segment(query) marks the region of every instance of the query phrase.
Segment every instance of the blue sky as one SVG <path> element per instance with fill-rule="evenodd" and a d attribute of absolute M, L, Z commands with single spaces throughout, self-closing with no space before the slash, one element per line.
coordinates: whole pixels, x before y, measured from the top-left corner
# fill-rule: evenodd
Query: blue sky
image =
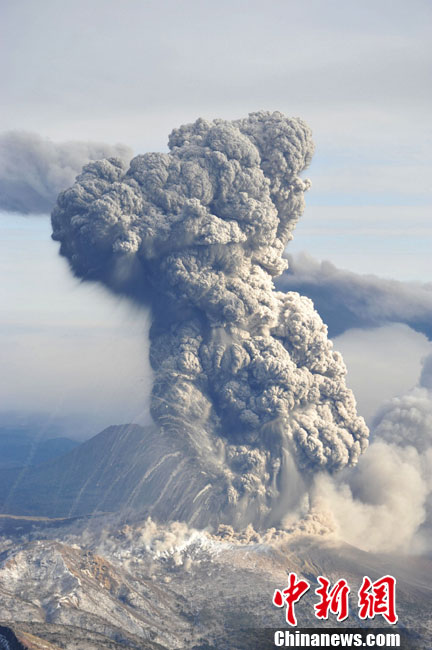
<path fill-rule="evenodd" d="M 374 273 L 403 280 L 432 282 L 431 167 L 431 7 L 430 1 L 366 0 L 362 3 L 344 0 L 314 1 L 197 1 L 94 0 L 60 3 L 53 0 L 5 0 L 0 11 L 2 101 L 0 109 L 0 131 L 27 130 L 57 141 L 84 140 L 127 143 L 135 152 L 165 149 L 170 129 L 199 117 L 234 119 L 258 109 L 276 110 L 305 119 L 313 130 L 317 153 L 307 174 L 312 180 L 306 211 L 296 230 L 291 252 L 303 251 L 359 273 Z M 0 214 L 1 299 L 4 309 L 0 324 L 3 365 L 9 378 L 0 395 L 7 408 L 53 409 L 90 410 L 123 419 L 145 407 L 150 375 L 135 359 L 146 357 L 145 318 L 95 287 L 78 285 L 57 253 L 57 245 L 50 241 L 49 217 Z M 85 346 L 85 356 L 79 354 L 77 340 Z M 98 384 L 101 375 L 112 378 Z"/>

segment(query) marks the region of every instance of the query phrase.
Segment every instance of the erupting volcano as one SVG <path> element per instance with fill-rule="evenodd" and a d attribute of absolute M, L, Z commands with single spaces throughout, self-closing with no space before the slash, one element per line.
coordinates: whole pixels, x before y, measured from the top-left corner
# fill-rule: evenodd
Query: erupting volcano
<path fill-rule="evenodd" d="M 357 416 L 354 397 L 345 384 L 345 365 L 327 337 L 327 330 L 309 299 L 294 292 L 277 292 L 272 281 L 288 267 L 283 253 L 304 207 L 304 193 L 311 184 L 299 176 L 312 159 L 313 147 L 310 130 L 301 119 L 290 119 L 278 112 L 258 112 L 236 121 L 200 120 L 174 130 L 169 137 L 169 153 L 151 153 L 135 156 L 126 170 L 120 159 L 112 158 L 88 164 L 71 188 L 61 193 L 52 214 L 53 238 L 61 243 L 61 254 L 67 257 L 75 274 L 85 280 L 96 281 L 151 308 L 150 361 L 155 374 L 150 407 L 156 427 L 146 438 L 146 468 L 134 490 L 146 493 L 146 512 L 160 519 L 182 519 L 198 527 L 225 522 L 239 528 L 250 523 L 259 528 L 280 523 L 286 513 L 303 503 L 311 476 L 320 471 L 331 472 L 355 463 L 367 445 L 368 431 L 363 419 Z"/>

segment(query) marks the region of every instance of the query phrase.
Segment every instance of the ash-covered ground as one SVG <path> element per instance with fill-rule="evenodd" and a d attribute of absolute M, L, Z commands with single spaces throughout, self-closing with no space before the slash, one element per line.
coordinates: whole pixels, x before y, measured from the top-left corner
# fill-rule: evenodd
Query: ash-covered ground
<path fill-rule="evenodd" d="M 22 527 L 21 536 L 12 535 L 9 521 L 9 534 L 1 538 L 0 594 L 2 605 L 2 622 L 10 626 L 28 648 L 95 650 L 99 648 L 163 648 L 228 650 L 271 647 L 258 637 L 261 629 L 286 627 L 284 612 L 272 605 L 273 590 L 287 586 L 287 573 L 293 572 L 309 581 L 312 589 L 295 607 L 299 627 L 340 627 L 333 620 L 319 621 L 314 616 L 314 589 L 318 587 L 317 576 L 322 575 L 335 582 L 343 576 L 352 588 L 349 618 L 342 624 L 347 627 L 386 627 L 392 631 L 399 629 L 406 634 L 406 648 L 430 648 L 432 629 L 430 614 L 432 602 L 430 580 L 432 559 L 408 557 L 401 563 L 399 556 L 367 553 L 338 541 L 316 515 L 289 530 L 270 530 L 261 536 L 250 527 L 238 534 L 230 526 L 223 526 L 215 533 L 190 529 L 185 523 L 157 524 L 150 519 L 143 522 L 125 523 L 117 517 L 45 523 L 27 520 L 15 521 L 15 527 Z M 356 593 L 365 574 L 375 580 L 389 573 L 397 577 L 397 610 L 400 625 L 394 629 L 378 617 L 366 624 L 358 619 Z"/>

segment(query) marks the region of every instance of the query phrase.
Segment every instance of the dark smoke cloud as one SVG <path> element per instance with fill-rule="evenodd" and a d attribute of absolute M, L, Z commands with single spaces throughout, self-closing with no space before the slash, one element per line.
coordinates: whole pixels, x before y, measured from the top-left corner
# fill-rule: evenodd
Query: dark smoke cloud
<path fill-rule="evenodd" d="M 72 184 L 76 176 L 87 162 L 113 156 L 130 161 L 132 151 L 124 145 L 110 145 L 91 142 L 73 142 L 55 143 L 36 134 L 24 132 L 8 132 L 0 134 L 0 210 L 16 212 L 24 214 L 35 213 L 50 213 L 56 201 L 58 193 Z"/>
<path fill-rule="evenodd" d="M 240 120 L 207 122 L 202 119 L 174 130 L 169 137 L 169 154 L 151 153 L 135 157 L 127 170 L 118 158 L 88 164 L 72 188 L 61 193 L 52 215 L 53 238 L 61 242 L 61 251 L 79 277 L 102 282 L 115 292 L 128 294 L 152 307 L 150 360 L 155 373 L 150 412 L 164 435 L 186 439 L 190 451 L 223 477 L 225 502 L 218 507 L 237 513 L 242 509 L 259 522 L 285 494 L 297 473 L 292 458 L 305 476 L 319 469 L 332 471 L 354 463 L 366 447 L 368 432 L 363 420 L 357 416 L 353 395 L 345 384 L 346 366 L 327 338 L 327 331 L 310 300 L 294 292 L 275 292 L 273 279 L 286 269 L 283 251 L 304 208 L 304 194 L 310 183 L 299 176 L 311 160 L 313 149 L 310 130 L 300 119 L 287 119 L 280 113 L 260 112 Z"/>
<path fill-rule="evenodd" d="M 351 328 L 362 328 L 375 327 L 395 322 L 406 324 L 432 339 L 432 284 L 411 283 L 381 278 L 371 275 L 362 275 L 336 268 L 333 264 L 327 261 L 319 262 L 306 255 L 288 256 L 289 268 L 276 283 L 278 289 L 285 291 L 298 291 L 312 299 L 317 310 L 328 326 L 330 336 L 334 337 Z"/>

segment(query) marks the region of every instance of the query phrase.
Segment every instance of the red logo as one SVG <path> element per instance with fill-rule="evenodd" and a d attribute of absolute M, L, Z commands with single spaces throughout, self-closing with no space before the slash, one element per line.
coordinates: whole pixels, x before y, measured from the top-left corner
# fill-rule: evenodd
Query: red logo
<path fill-rule="evenodd" d="M 343 621 L 348 617 L 349 605 L 349 601 L 348 597 L 350 592 L 350 588 L 345 580 L 340 578 L 329 592 L 330 582 L 326 577 L 319 576 L 318 581 L 321 586 L 314 591 L 320 598 L 319 603 L 314 606 L 315 612 L 315 616 L 320 619 L 327 619 L 329 612 L 337 616 L 337 621 Z"/>
<path fill-rule="evenodd" d="M 382 615 L 389 624 L 395 624 L 398 619 L 396 612 L 396 579 L 388 574 L 373 583 L 366 575 L 358 592 L 359 619 L 372 619 L 377 615 Z M 330 580 L 320 575 L 317 579 L 320 586 L 315 590 L 315 594 L 320 598 L 314 606 L 316 618 L 327 620 L 330 613 L 335 616 L 338 622 L 344 621 L 349 615 L 349 601 L 350 587 L 345 579 L 338 579 L 331 588 Z M 281 608 L 286 606 L 286 620 L 289 625 L 296 626 L 297 622 L 295 611 L 295 605 L 310 588 L 309 581 L 298 578 L 295 572 L 288 574 L 288 587 L 282 590 L 276 589 L 273 598 L 273 604 Z"/>
<path fill-rule="evenodd" d="M 396 590 L 396 581 L 394 577 L 387 575 L 372 583 L 369 577 L 365 576 L 358 595 L 359 615 L 361 619 L 371 618 L 372 620 L 377 614 L 381 615 L 391 624 L 395 624 L 398 619 L 395 608 L 396 598 L 395 592 Z"/>
<path fill-rule="evenodd" d="M 309 583 L 304 580 L 297 580 L 297 576 L 296 573 L 290 573 L 288 577 L 288 587 L 281 592 L 280 590 L 276 589 L 273 598 L 273 604 L 279 607 L 287 606 L 286 615 L 286 620 L 290 625 L 295 626 L 297 625 L 294 606 L 309 589 L 310 587 Z"/>

